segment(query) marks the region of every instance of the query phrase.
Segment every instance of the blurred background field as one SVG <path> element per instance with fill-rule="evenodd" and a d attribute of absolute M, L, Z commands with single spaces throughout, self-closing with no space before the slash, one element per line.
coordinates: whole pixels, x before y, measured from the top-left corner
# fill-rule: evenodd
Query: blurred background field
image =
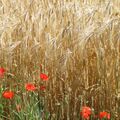
<path fill-rule="evenodd" d="M 20 120 L 81 120 L 80 111 L 82 106 L 89 106 L 93 111 L 93 116 L 101 111 L 108 111 L 111 115 L 111 120 L 120 120 L 120 0 L 0 0 L 0 67 L 6 68 L 5 77 L 0 78 L 0 107 L 1 111 L 0 113 L 1 119 Z M 45 91 L 38 90 L 35 92 L 28 93 L 24 88 L 24 84 L 33 83 L 37 86 L 42 85 L 46 86 Z M 13 100 L 4 100 L 1 93 L 5 90 L 12 90 L 16 94 Z M 49 80 L 45 82 L 40 79 L 39 74 L 42 73 L 48 74 Z M 90 120 L 96 120 L 92 116 Z M 15 108 L 19 106 L 20 111 Z"/>

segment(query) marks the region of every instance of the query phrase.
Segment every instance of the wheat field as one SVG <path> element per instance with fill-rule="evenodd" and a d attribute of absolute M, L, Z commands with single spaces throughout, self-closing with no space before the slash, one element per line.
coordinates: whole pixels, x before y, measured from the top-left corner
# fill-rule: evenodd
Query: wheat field
<path fill-rule="evenodd" d="M 80 113 L 82 106 L 89 106 L 92 110 L 92 114 L 89 119 L 92 120 L 103 120 L 98 117 L 94 117 L 101 111 L 107 111 L 111 116 L 111 120 L 120 120 L 120 0 L 0 0 L 0 67 L 5 69 L 5 73 L 4 77 L 0 78 L 0 116 L 1 120 L 89 120 L 82 117 Z M 31 92 L 26 91 L 24 87 L 26 83 L 33 83 L 36 87 L 45 86 L 45 91 L 38 90 Z M 6 100 L 1 94 L 6 90 L 12 90 L 15 94 L 14 98 L 10 100 Z M 42 81 L 39 76 L 40 73 L 44 73 L 48 75 L 49 79 L 48 81 Z"/>

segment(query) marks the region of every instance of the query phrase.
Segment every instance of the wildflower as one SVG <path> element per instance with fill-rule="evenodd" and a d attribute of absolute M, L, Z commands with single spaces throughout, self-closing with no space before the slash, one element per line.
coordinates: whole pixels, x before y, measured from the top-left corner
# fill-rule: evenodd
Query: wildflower
<path fill-rule="evenodd" d="M 14 92 L 10 91 L 6 91 L 2 94 L 4 98 L 8 99 L 12 99 L 14 96 Z"/>
<path fill-rule="evenodd" d="M 29 91 L 34 91 L 36 88 L 34 84 L 29 83 L 25 85 L 26 90 Z"/>
<path fill-rule="evenodd" d="M 44 91 L 46 88 L 46 86 L 40 86 L 40 90 Z"/>
<path fill-rule="evenodd" d="M 100 112 L 99 115 L 100 119 L 105 118 L 110 119 L 110 114 L 104 111 L 102 112 Z"/>
<path fill-rule="evenodd" d="M 42 73 L 41 72 L 40 77 L 41 79 L 45 81 L 49 80 L 48 79 L 48 76 L 46 74 Z"/>
<path fill-rule="evenodd" d="M 82 109 L 81 114 L 84 119 L 88 119 L 89 120 L 89 118 L 91 114 L 91 108 L 86 106 L 84 107 L 82 107 Z"/>
<path fill-rule="evenodd" d="M 3 77 L 5 72 L 5 69 L 4 68 L 0 68 L 0 77 Z"/>

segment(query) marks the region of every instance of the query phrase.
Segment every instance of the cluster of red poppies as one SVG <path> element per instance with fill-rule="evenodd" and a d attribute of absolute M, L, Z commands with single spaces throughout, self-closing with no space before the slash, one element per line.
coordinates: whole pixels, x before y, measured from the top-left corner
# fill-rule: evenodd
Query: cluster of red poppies
<path fill-rule="evenodd" d="M 83 118 L 89 120 L 92 113 L 92 111 L 90 107 L 85 106 L 83 107 L 82 108 L 80 113 Z M 8 99 L 12 99 L 14 96 L 14 92 L 10 91 L 4 91 L 2 95 L 3 95 L 4 98 Z M 29 83 L 25 84 L 25 89 L 28 91 L 34 91 L 38 88 L 33 84 L 32 83 Z M 102 113 L 101 111 L 97 117 L 101 119 L 105 118 L 109 120 L 110 118 L 110 114 L 104 111 Z M 46 74 L 42 73 L 41 72 L 40 77 L 43 81 L 47 81 L 48 80 L 48 76 Z M 5 70 L 4 68 L 0 68 L 0 78 L 4 76 Z M 44 90 L 47 88 L 44 86 L 40 86 L 40 90 Z"/>
<path fill-rule="evenodd" d="M 14 92 L 12 91 L 6 90 L 8 91 L 4 91 L 2 95 L 4 98 L 8 99 L 12 99 L 14 96 Z M 31 83 L 27 83 L 26 85 L 25 83 L 25 89 L 28 91 L 34 91 L 38 88 L 33 84 Z M 48 80 L 48 76 L 46 74 L 42 73 L 41 72 L 40 77 L 43 81 L 47 81 Z M 0 68 L 0 78 L 2 78 L 4 76 L 5 70 L 4 68 Z M 46 88 L 46 86 L 40 86 L 39 90 L 40 89 L 41 90 L 45 90 Z"/>
<path fill-rule="evenodd" d="M 86 107 L 82 107 L 82 109 L 80 113 L 84 119 L 85 119 L 89 120 L 92 113 L 92 111 L 90 107 L 84 106 Z M 105 119 L 110 120 L 110 114 L 108 112 L 104 111 L 102 112 L 100 112 L 99 115 L 94 116 L 98 118 L 101 119 Z"/>

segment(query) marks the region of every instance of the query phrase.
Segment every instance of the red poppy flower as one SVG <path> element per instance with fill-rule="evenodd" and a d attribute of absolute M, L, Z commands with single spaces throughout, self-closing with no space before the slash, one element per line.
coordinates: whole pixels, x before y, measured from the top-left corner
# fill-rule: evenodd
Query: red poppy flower
<path fill-rule="evenodd" d="M 42 73 L 41 72 L 40 77 L 41 79 L 45 81 L 49 80 L 48 79 L 48 76 L 46 74 Z"/>
<path fill-rule="evenodd" d="M 5 72 L 5 69 L 4 68 L 0 68 L 0 77 L 3 77 Z"/>
<path fill-rule="evenodd" d="M 102 112 L 100 112 L 99 115 L 100 119 L 105 118 L 110 119 L 110 114 L 104 111 Z"/>
<path fill-rule="evenodd" d="M 40 86 L 40 90 L 44 91 L 46 88 L 46 86 Z"/>
<path fill-rule="evenodd" d="M 3 97 L 7 99 L 12 99 L 14 96 L 14 92 L 10 91 L 6 91 L 3 93 Z"/>
<path fill-rule="evenodd" d="M 82 107 L 82 109 L 81 114 L 84 119 L 88 119 L 89 120 L 90 114 L 91 116 L 91 111 L 92 111 L 90 107 L 84 106 L 86 107 Z"/>
<path fill-rule="evenodd" d="M 25 85 L 26 90 L 29 91 L 34 91 L 36 88 L 34 84 L 29 83 Z"/>

